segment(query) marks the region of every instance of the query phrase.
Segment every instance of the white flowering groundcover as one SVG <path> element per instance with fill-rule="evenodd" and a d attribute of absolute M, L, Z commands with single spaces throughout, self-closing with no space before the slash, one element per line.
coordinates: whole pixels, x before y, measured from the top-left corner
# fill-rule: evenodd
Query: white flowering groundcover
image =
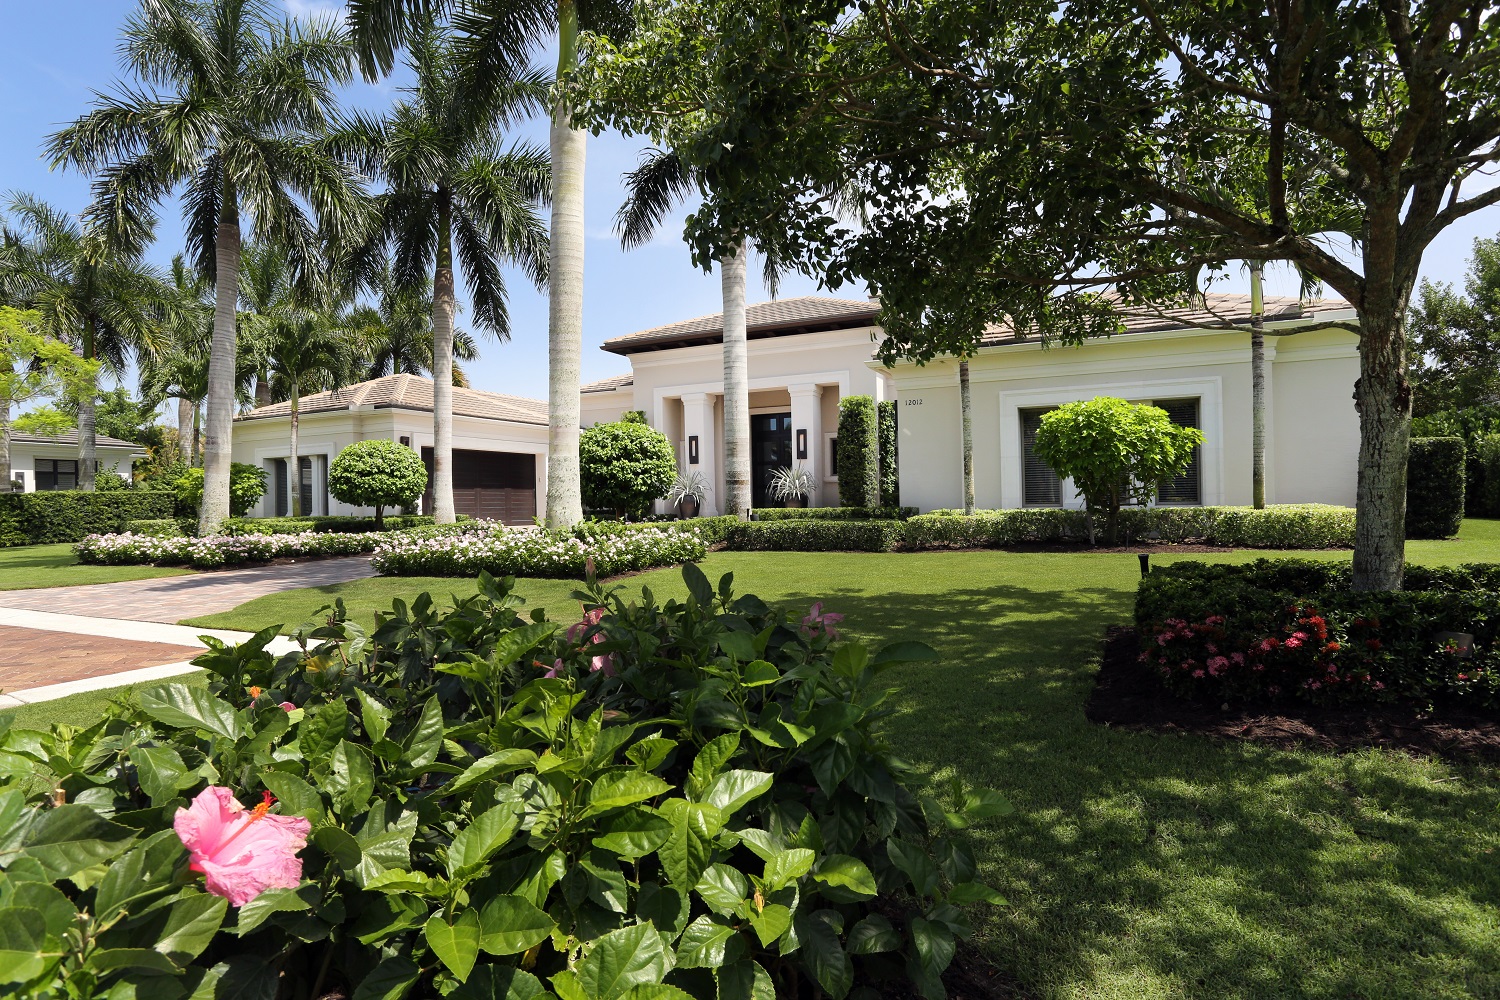
<path fill-rule="evenodd" d="M 495 522 L 471 522 L 458 531 L 414 531 L 383 537 L 371 561 L 379 574 L 389 576 L 476 576 L 482 569 L 497 577 L 516 576 L 555 578 L 582 578 L 590 558 L 596 573 L 602 576 L 700 560 L 707 550 L 702 537 L 692 528 L 641 526 L 634 529 L 584 540 L 566 532 L 509 529 Z"/>
<path fill-rule="evenodd" d="M 118 534 L 91 534 L 74 546 L 80 563 L 110 565 L 183 565 L 198 568 L 212 568 L 249 563 L 266 562 L 277 558 L 350 555 L 373 551 L 385 534 L 340 534 L 305 532 L 297 534 L 256 534 L 166 538 L 126 532 Z"/>

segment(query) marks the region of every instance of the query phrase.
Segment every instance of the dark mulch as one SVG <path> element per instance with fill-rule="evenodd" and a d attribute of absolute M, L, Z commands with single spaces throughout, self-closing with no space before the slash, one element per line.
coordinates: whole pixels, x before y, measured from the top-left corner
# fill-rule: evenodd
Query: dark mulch
<path fill-rule="evenodd" d="M 1101 667 L 1084 713 L 1091 722 L 1131 729 L 1186 732 L 1259 742 L 1280 748 L 1313 747 L 1334 750 L 1377 747 L 1451 759 L 1478 759 L 1500 763 L 1500 713 L 1487 713 L 1449 706 L 1436 706 L 1430 711 L 1402 704 L 1372 704 L 1353 706 L 1321 706 L 1288 702 L 1221 704 L 1183 699 L 1165 690 L 1156 674 L 1137 660 L 1139 648 L 1134 627 L 1112 627 L 1107 630 Z"/>

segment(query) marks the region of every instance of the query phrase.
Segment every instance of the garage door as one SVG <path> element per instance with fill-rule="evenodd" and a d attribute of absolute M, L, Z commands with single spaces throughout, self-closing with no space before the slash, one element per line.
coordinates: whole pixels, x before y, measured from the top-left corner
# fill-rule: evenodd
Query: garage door
<path fill-rule="evenodd" d="M 529 454 L 459 450 L 453 451 L 454 473 L 454 506 L 457 514 L 502 521 L 507 524 L 531 524 L 537 512 L 536 497 L 536 456 Z M 422 453 L 431 481 L 432 449 L 424 448 Z M 431 512 L 433 501 L 430 485 L 423 501 L 423 509 Z"/>

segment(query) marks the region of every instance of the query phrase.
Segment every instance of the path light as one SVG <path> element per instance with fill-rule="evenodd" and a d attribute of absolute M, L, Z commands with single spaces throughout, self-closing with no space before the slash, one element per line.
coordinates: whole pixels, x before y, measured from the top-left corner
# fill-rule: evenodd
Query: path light
<path fill-rule="evenodd" d="M 1150 572 L 1150 564 L 1149 566 L 1150 557 L 1150 553 L 1139 553 L 1138 557 L 1142 579 L 1146 578 Z"/>

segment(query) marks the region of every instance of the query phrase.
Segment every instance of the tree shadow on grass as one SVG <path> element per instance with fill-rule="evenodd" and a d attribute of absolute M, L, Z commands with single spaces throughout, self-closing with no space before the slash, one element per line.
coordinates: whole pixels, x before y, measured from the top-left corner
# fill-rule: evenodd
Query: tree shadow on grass
<path fill-rule="evenodd" d="M 1286 751 L 1190 735 L 1128 732 L 1093 725 L 1083 717 L 1104 626 L 1129 619 L 1129 595 L 1107 586 L 1047 591 L 999 584 L 927 595 L 846 589 L 776 595 L 789 610 L 819 600 L 845 615 L 852 637 L 871 640 L 924 639 L 943 657 L 886 675 L 900 692 L 886 732 L 899 753 L 934 777 L 950 771 L 1010 795 L 1019 812 L 975 831 L 985 873 L 1013 904 L 981 915 L 981 942 L 993 960 L 1042 992 L 1073 995 L 1229 997 L 1388 997 L 1500 995 L 1500 877 L 1494 772 L 1478 766 L 1450 765 L 1382 752 Z"/>

